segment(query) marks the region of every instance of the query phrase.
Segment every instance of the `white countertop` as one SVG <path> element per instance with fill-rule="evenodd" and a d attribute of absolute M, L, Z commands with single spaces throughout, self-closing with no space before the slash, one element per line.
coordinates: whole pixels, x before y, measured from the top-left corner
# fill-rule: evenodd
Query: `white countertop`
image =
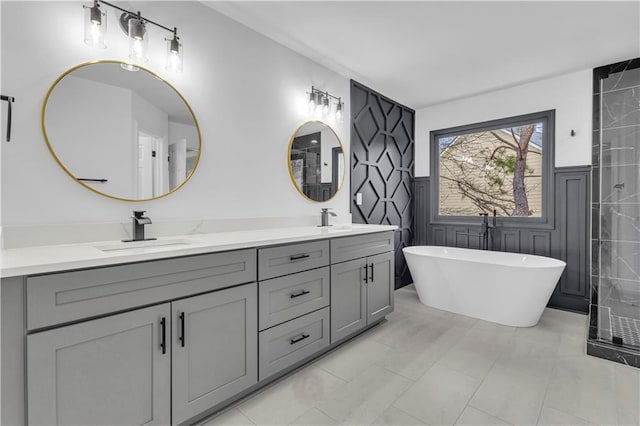
<path fill-rule="evenodd" d="M 397 226 L 379 225 L 349 224 L 329 227 L 306 226 L 302 227 L 278 228 L 203 234 L 181 235 L 160 238 L 156 241 L 124 243 L 120 241 L 104 241 L 85 243 L 29 247 L 0 250 L 0 278 L 53 272 L 76 269 L 152 260 L 264 246 L 347 236 L 395 230 Z"/>

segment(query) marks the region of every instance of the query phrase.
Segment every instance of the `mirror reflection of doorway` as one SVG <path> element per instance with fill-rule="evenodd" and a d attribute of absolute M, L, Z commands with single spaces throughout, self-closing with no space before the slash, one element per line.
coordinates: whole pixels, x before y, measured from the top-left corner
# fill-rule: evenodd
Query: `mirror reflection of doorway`
<path fill-rule="evenodd" d="M 163 153 L 163 139 L 155 137 L 142 131 L 138 131 L 137 192 L 137 198 L 152 198 L 166 192 L 163 185 L 165 173 L 162 160 L 165 156 Z"/>
<path fill-rule="evenodd" d="M 294 169 L 298 168 L 302 159 L 301 187 L 304 194 L 308 197 L 315 200 L 322 200 L 321 175 L 321 133 L 318 132 L 310 134 L 296 137 L 293 143 L 290 160 Z"/>
<path fill-rule="evenodd" d="M 186 180 L 187 172 L 187 141 L 183 138 L 169 145 L 169 157 L 168 155 L 169 163 L 169 182 L 170 190 L 174 189 Z"/>

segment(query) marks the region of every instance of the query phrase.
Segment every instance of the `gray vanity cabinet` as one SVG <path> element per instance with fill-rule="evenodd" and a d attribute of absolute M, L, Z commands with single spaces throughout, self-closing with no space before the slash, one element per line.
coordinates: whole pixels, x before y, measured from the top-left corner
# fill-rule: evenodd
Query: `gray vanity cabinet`
<path fill-rule="evenodd" d="M 364 258 L 333 265 L 332 264 L 331 270 L 331 344 L 366 327 L 367 323 L 366 305 L 367 301 L 366 283 L 364 282 L 365 270 L 368 266 Z"/>
<path fill-rule="evenodd" d="M 394 252 L 388 252 L 377 255 L 368 257 L 366 262 L 370 264 L 369 271 L 368 282 L 366 286 L 367 294 L 367 325 L 371 324 L 383 318 L 388 314 L 392 312 L 394 308 L 394 301 L 393 297 L 394 287 Z"/>
<path fill-rule="evenodd" d="M 182 425 L 237 399 L 243 392 L 255 388 L 308 361 L 377 322 L 393 310 L 393 231 L 368 234 L 125 264 L 39 274 L 2 279 L 2 389 L 2 423 L 42 425 Z"/>
<path fill-rule="evenodd" d="M 28 425 L 95 425 L 166 425 L 171 423 L 171 393 L 169 333 L 170 304 L 164 304 L 29 335 L 27 341 Z"/>
<path fill-rule="evenodd" d="M 172 302 L 172 400 L 173 424 L 179 424 L 239 393 L 257 382 L 257 285 L 254 283 Z"/>
<path fill-rule="evenodd" d="M 377 234 L 337 239 L 332 241 L 332 260 L 343 262 L 331 264 L 331 344 L 337 342 L 378 321 L 393 310 L 394 272 L 393 240 L 393 236 L 390 232 Z M 371 253 L 371 255 L 351 260 L 343 260 Z"/>

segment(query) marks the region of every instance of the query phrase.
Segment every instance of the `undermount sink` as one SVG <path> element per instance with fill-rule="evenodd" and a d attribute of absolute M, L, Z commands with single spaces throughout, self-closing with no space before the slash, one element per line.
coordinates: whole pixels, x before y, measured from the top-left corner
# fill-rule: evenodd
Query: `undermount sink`
<path fill-rule="evenodd" d="M 193 240 L 181 239 L 174 239 L 170 240 L 158 240 L 136 241 L 127 242 L 105 245 L 98 245 L 94 247 L 104 252 L 108 252 L 128 250 L 156 249 L 171 248 L 178 248 L 177 246 L 191 245 L 198 242 Z"/>

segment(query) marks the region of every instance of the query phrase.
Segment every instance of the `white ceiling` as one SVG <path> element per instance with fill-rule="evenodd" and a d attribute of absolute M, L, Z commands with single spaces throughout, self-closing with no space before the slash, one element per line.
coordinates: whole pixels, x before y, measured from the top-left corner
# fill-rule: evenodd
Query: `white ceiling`
<path fill-rule="evenodd" d="M 104 62 L 88 64 L 74 71 L 69 75 L 133 91 L 150 103 L 166 113 L 171 121 L 193 126 L 194 119 L 184 100 L 178 95 L 176 90 L 156 76 L 142 69 L 135 72 L 124 70 L 119 63 Z"/>
<path fill-rule="evenodd" d="M 622 2 L 604 1 L 464 1 L 260 1 L 204 2 L 208 6 L 349 78 L 354 79 L 410 107 L 418 108 L 575 71 L 587 69 L 640 56 L 640 0 Z"/>

